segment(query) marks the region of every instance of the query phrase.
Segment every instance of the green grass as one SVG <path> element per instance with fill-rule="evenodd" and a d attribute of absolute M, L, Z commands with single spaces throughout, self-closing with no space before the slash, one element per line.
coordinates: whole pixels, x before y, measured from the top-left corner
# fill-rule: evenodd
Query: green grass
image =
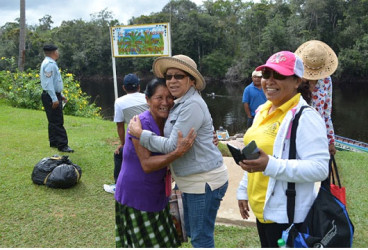
<path fill-rule="evenodd" d="M 226 145 L 227 144 L 221 143 L 220 144 L 219 142 L 218 147 L 220 151 L 224 157 L 231 157 L 231 154 L 229 150 Z"/>
<path fill-rule="evenodd" d="M 110 142 L 116 139 L 116 127 L 113 122 L 68 116 L 65 117 L 65 126 L 67 130 L 70 146 L 76 151 L 68 157 L 82 168 L 82 174 L 81 183 L 70 189 L 53 189 L 33 184 L 31 177 L 34 165 L 44 157 L 48 157 L 61 152 L 49 147 L 47 133 L 47 122 L 45 112 L 39 111 L 13 108 L 0 103 L 0 181 L 0 247 L 114 247 L 114 200 L 112 195 L 107 193 L 103 189 L 103 183 L 113 183 L 113 151 L 114 147 Z"/>
<path fill-rule="evenodd" d="M 117 142 L 116 127 L 114 122 L 69 116 L 65 116 L 65 126 L 68 133 L 69 144 L 76 151 L 68 157 L 82 168 L 82 177 L 80 183 L 71 189 L 53 189 L 32 184 L 31 175 L 34 165 L 44 157 L 60 154 L 57 150 L 49 147 L 47 135 L 47 122 L 45 112 L 14 108 L 7 105 L 0 98 L 0 248 L 6 248 L 15 247 L 19 248 L 52 247 L 59 247 L 108 248 L 115 247 L 114 230 L 114 200 L 112 195 L 107 193 L 103 189 L 103 183 L 113 183 L 113 151 Z M 366 185 L 368 154 L 364 154 L 345 152 L 338 152 L 337 159 L 343 184 L 347 187 L 348 205 L 350 216 L 355 226 L 356 233 L 353 247 L 364 247 L 368 245 L 367 229 L 368 223 L 367 202 L 368 185 Z M 217 225 L 215 231 L 215 241 L 216 247 L 225 248 L 260 247 L 256 227 L 232 227 Z M 192 247 L 188 242 L 182 247 Z"/>
<path fill-rule="evenodd" d="M 340 177 L 342 185 L 346 187 L 347 195 L 347 207 L 350 218 L 355 227 L 355 231 L 353 245 L 354 248 L 366 248 L 368 245 L 368 190 L 367 180 L 368 174 L 368 153 L 338 152 L 336 158 L 339 169 Z"/>

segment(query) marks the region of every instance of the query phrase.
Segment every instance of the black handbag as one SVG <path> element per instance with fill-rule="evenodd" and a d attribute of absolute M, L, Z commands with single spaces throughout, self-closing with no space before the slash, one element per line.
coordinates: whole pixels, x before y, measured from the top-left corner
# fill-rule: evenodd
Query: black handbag
<path fill-rule="evenodd" d="M 288 188 L 286 192 L 287 198 L 287 210 L 290 227 L 283 232 L 283 238 L 289 247 L 352 247 L 354 231 L 354 227 L 347 212 L 345 205 L 332 194 L 330 190 L 330 184 L 331 168 L 329 171 L 329 177 L 322 181 L 320 189 L 318 194 L 303 223 L 297 229 L 293 223 L 295 208 L 295 197 L 296 193 L 295 188 L 295 183 L 288 183 Z M 295 141 L 298 122 L 303 110 L 307 106 L 303 106 L 300 111 L 295 117 L 292 126 L 290 144 L 289 159 L 296 159 L 296 145 Z"/>

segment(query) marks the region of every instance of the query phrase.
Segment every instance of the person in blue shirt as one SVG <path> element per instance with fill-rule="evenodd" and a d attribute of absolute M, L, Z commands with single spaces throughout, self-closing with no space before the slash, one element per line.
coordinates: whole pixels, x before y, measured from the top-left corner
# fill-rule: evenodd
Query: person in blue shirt
<path fill-rule="evenodd" d="M 40 78 L 43 91 L 41 98 L 48 121 L 48 132 L 50 147 L 58 148 L 59 151 L 71 153 L 75 151 L 68 146 L 68 139 L 66 131 L 64 127 L 63 108 L 62 102 L 66 103 L 67 99 L 62 95 L 63 83 L 61 75 L 58 67 L 56 61 L 59 57 L 58 48 L 54 45 L 45 45 L 43 49 L 45 56 L 40 69 Z"/>
<path fill-rule="evenodd" d="M 253 71 L 252 76 L 252 78 L 253 82 L 247 86 L 244 90 L 243 95 L 242 102 L 244 105 L 244 109 L 248 118 L 247 121 L 247 128 L 251 127 L 255 115 L 255 111 L 258 107 L 260 105 L 266 102 L 266 98 L 261 86 L 262 71 Z"/>

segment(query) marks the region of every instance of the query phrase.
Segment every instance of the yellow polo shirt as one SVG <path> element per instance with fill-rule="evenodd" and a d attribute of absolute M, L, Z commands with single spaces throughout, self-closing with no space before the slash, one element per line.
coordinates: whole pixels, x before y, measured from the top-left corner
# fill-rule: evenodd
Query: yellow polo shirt
<path fill-rule="evenodd" d="M 271 101 L 267 101 L 259 112 L 259 116 L 254 122 L 252 126 L 247 130 L 244 136 L 244 144 L 247 145 L 250 141 L 255 140 L 257 146 L 263 150 L 267 155 L 273 155 L 273 146 L 279 127 L 287 112 L 297 105 L 300 98 L 300 94 L 296 94 L 295 96 L 272 112 L 273 113 L 267 114 L 272 105 Z M 272 223 L 272 221 L 265 221 L 263 217 L 263 212 L 269 177 L 264 175 L 263 172 L 256 172 L 254 173 L 248 173 L 248 184 L 247 189 L 250 206 L 256 217 L 261 223 Z"/>

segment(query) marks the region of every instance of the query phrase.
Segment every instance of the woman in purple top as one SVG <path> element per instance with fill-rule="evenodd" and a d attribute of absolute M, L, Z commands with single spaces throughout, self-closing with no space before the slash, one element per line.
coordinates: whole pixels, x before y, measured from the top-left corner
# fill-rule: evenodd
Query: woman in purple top
<path fill-rule="evenodd" d="M 124 147 L 122 168 L 117 181 L 115 194 L 116 204 L 116 247 L 178 247 L 180 242 L 177 234 L 169 211 L 168 198 L 165 192 L 165 180 L 168 164 L 181 156 L 190 149 L 194 141 L 194 130 L 185 138 L 182 138 L 180 131 L 176 150 L 166 155 L 160 155 L 156 153 L 152 153 L 139 144 L 139 140 L 133 140 L 131 135 L 127 134 Z M 160 79 L 154 79 L 147 85 L 145 93 L 149 109 L 139 115 L 143 128 L 151 131 L 158 135 L 163 135 L 163 129 L 170 110 L 174 103 L 173 97 L 168 90 L 164 81 Z"/>

